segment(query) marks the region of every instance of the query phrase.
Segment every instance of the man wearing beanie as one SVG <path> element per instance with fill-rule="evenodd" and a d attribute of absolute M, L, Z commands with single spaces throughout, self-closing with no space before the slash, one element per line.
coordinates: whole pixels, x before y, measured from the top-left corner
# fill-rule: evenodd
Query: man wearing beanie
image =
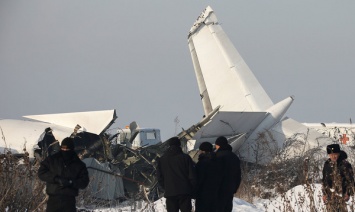
<path fill-rule="evenodd" d="M 216 157 L 222 160 L 224 165 L 224 169 L 222 173 L 221 171 L 222 177 L 222 182 L 219 191 L 217 202 L 217 210 L 215 211 L 222 212 L 231 212 L 233 208 L 233 199 L 234 195 L 237 191 L 241 182 L 241 173 L 240 162 L 239 158 L 236 154 L 232 152 L 232 147 L 228 144 L 228 140 L 222 136 L 217 138 L 215 142 L 216 152 Z"/>
<path fill-rule="evenodd" d="M 197 164 L 196 165 L 197 178 L 196 201 L 196 212 L 215 212 L 217 208 L 216 209 L 218 195 L 218 191 L 221 185 L 222 179 L 222 173 L 224 169 L 223 165 L 223 161 L 217 158 L 215 153 L 213 151 L 213 145 L 208 142 L 204 142 L 200 144 L 199 149 L 200 152 Z"/>
<path fill-rule="evenodd" d="M 38 176 L 41 180 L 46 182 L 46 192 L 49 197 L 47 203 L 47 207 L 46 211 L 67 211 L 69 212 L 76 211 L 76 202 L 75 198 L 78 194 L 78 190 L 86 188 L 89 182 L 89 178 L 87 169 L 85 163 L 82 162 L 76 154 L 74 150 L 74 142 L 73 138 L 67 138 L 63 139 L 61 143 L 61 150 L 57 153 L 53 155 L 48 156 L 45 160 L 41 162 L 38 172 Z"/>
<path fill-rule="evenodd" d="M 191 212 L 192 208 L 191 200 L 194 193 L 195 188 L 196 184 L 196 175 L 195 171 L 194 164 L 190 156 L 182 152 L 180 140 L 178 137 L 173 137 L 167 140 L 169 147 L 161 158 L 158 158 L 157 162 L 157 175 L 159 184 L 164 190 L 164 196 L 166 199 L 166 206 L 168 212 L 178 212 L 179 210 L 182 212 Z"/>
<path fill-rule="evenodd" d="M 353 188 L 354 184 L 353 171 L 351 164 L 346 160 L 346 153 L 340 150 L 340 146 L 337 144 L 331 144 L 326 147 L 327 152 L 329 159 L 324 163 L 322 184 L 323 200 L 326 205 L 328 211 L 339 211 L 343 212 L 347 211 L 346 203 L 353 194 Z"/>

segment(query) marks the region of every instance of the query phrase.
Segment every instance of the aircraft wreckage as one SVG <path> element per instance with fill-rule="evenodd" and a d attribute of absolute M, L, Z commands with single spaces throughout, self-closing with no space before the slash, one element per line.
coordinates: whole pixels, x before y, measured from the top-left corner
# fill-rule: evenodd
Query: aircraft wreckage
<path fill-rule="evenodd" d="M 24 116 L 30 120 L 10 120 L 8 119 L 0 120 L 0 125 L 2 136 L 2 143 L 0 143 L 1 153 L 10 152 L 21 157 L 24 149 L 34 161 L 41 161 L 44 157 L 57 152 L 60 148 L 59 142 L 66 137 L 70 137 L 74 138 L 75 146 L 75 150 L 78 155 L 87 165 L 91 180 L 90 186 L 91 190 L 95 197 L 102 199 L 111 200 L 121 198 L 128 198 L 154 200 L 160 198 L 160 192 L 157 184 L 156 173 L 156 159 L 162 155 L 168 147 L 166 143 L 160 141 L 160 134 L 159 130 L 155 129 L 150 130 L 157 139 L 153 140 L 149 143 L 144 143 L 143 139 L 137 139 L 144 131 L 138 127 L 136 123 L 132 122 L 129 129 L 123 130 L 119 130 L 113 134 L 108 134 L 107 131 L 117 118 L 115 110 L 97 111 L 73 113 L 53 114 L 29 116 Z M 206 117 L 200 122 L 186 130 L 184 130 L 177 135 L 181 140 L 183 144 L 183 149 L 187 152 L 189 148 L 187 143 L 203 125 L 209 121 L 211 117 L 218 110 L 214 110 L 210 115 Z M 191 150 L 191 154 L 196 153 Z"/>
<path fill-rule="evenodd" d="M 196 150 L 202 140 L 212 142 L 219 136 L 227 136 L 234 152 L 238 151 L 241 160 L 262 165 L 271 161 L 274 157 L 276 151 L 284 151 L 287 157 L 296 157 L 304 152 L 317 148 L 323 151 L 325 146 L 331 143 L 338 142 L 337 138 L 325 135 L 325 124 L 320 125 L 321 132 L 289 118 L 284 116 L 294 100 L 292 95 L 275 104 L 272 101 L 224 32 L 211 8 L 207 7 L 197 19 L 188 34 L 188 42 L 198 83 L 205 116 L 200 122 L 181 132 L 177 136 L 181 139 L 184 151 L 189 153 L 192 158 L 196 160 L 197 156 Z M 0 120 L 0 125 L 2 136 L 0 140 L 0 153 L 7 151 L 17 154 L 23 153 L 23 149 L 27 149 L 30 157 L 34 157 L 40 160 L 52 151 L 58 151 L 59 143 L 64 137 L 73 136 L 76 146 L 76 151 L 80 157 L 87 165 L 90 175 L 95 179 L 91 181 L 92 191 L 101 199 L 115 199 L 124 196 L 130 198 L 144 197 L 149 200 L 154 200 L 158 198 L 160 193 L 156 177 L 156 159 L 162 155 L 168 146 L 163 142 L 142 143 L 138 138 L 141 132 L 133 122 L 130 127 L 128 136 L 124 131 L 119 131 L 111 135 L 106 132 L 117 118 L 115 110 L 32 116 L 25 117 L 37 121 L 11 120 Z M 288 144 L 289 139 L 300 140 L 301 148 Z M 353 128 L 351 123 L 350 125 L 342 125 L 351 132 Z M 34 151 L 30 151 L 37 143 L 39 148 Z M 341 138 L 347 138 L 347 130 Z M 125 142 L 116 142 L 123 139 Z"/>

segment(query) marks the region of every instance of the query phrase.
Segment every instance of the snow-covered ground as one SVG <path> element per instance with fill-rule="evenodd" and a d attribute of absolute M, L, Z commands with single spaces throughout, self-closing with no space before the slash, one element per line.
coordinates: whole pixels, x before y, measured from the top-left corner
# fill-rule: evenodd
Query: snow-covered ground
<path fill-rule="evenodd" d="M 150 211 L 161 212 L 168 212 L 165 208 L 165 198 L 162 198 L 151 204 L 143 203 L 139 203 L 134 206 L 133 205 L 129 206 L 122 206 L 114 208 L 99 208 L 93 211 L 98 212 L 126 212 L 141 211 L 152 212 Z M 233 212 L 259 212 L 266 211 L 262 208 L 258 208 L 254 205 L 243 200 L 236 198 L 234 198 L 233 203 Z"/>
<path fill-rule="evenodd" d="M 325 212 L 325 206 L 322 201 L 321 186 L 320 184 L 313 184 L 312 186 L 306 187 L 302 185 L 297 186 L 291 189 L 284 194 L 272 199 L 257 199 L 252 203 L 247 202 L 241 199 L 234 198 L 233 203 L 233 212 L 261 212 L 265 211 L 282 212 L 286 211 L 305 212 L 310 211 Z M 145 202 L 138 202 L 135 204 L 129 206 L 125 205 L 113 208 L 100 208 L 93 211 L 98 212 L 122 212 L 145 211 L 166 212 L 165 205 L 165 200 L 166 199 L 162 198 L 153 203 L 148 204 Z M 351 198 L 348 203 L 348 211 L 352 211 L 354 205 L 354 200 L 355 199 Z M 315 210 L 311 210 L 312 207 Z"/>
<path fill-rule="evenodd" d="M 289 190 L 283 195 L 281 195 L 276 198 L 269 200 L 259 200 L 254 203 L 258 208 L 264 208 L 264 211 L 289 211 L 291 210 L 297 212 L 315 211 L 320 212 L 326 211 L 325 206 L 322 200 L 321 184 L 314 184 L 307 187 L 300 185 L 295 187 Z M 354 200 L 352 196 L 348 202 L 348 211 L 354 211 Z M 313 208 L 313 210 L 310 209 Z"/>

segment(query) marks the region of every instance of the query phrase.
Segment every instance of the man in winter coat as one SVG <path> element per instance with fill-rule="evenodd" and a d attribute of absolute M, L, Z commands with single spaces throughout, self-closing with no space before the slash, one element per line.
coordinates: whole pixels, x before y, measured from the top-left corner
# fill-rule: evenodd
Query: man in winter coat
<path fill-rule="evenodd" d="M 215 153 L 213 151 L 213 145 L 208 142 L 204 142 L 199 146 L 200 154 L 196 166 L 197 178 L 196 201 L 196 212 L 215 212 L 217 203 L 218 196 L 218 192 L 222 182 L 222 177 L 221 173 L 222 173 L 224 169 L 223 165 L 223 161 L 217 158 Z"/>
<path fill-rule="evenodd" d="M 157 170 L 158 180 L 159 184 L 165 191 L 164 196 L 166 199 L 166 206 L 168 212 L 178 212 L 180 208 L 182 212 L 191 212 L 192 208 L 191 200 L 196 184 L 196 176 L 194 164 L 190 156 L 182 152 L 180 140 L 178 137 L 173 137 L 167 140 L 169 147 L 161 158 L 158 159 Z"/>
<path fill-rule="evenodd" d="M 354 179 L 353 174 L 353 170 L 351 164 L 346 160 L 347 156 L 346 153 L 340 150 L 340 146 L 337 144 L 327 145 L 327 152 L 329 159 L 324 163 L 322 184 L 323 200 L 326 205 L 328 211 L 339 211 L 343 212 L 347 211 L 346 203 L 353 194 Z"/>
<path fill-rule="evenodd" d="M 233 207 L 233 198 L 239 187 L 241 182 L 241 174 L 240 161 L 238 156 L 232 152 L 232 147 L 228 143 L 227 139 L 222 136 L 217 138 L 215 144 L 216 150 L 216 157 L 222 160 L 224 164 L 224 171 L 220 174 L 222 174 L 222 183 L 219 190 L 217 205 L 217 210 L 215 211 L 222 212 L 231 212 Z"/>
<path fill-rule="evenodd" d="M 45 160 L 41 162 L 38 172 L 38 176 L 41 180 L 46 182 L 46 192 L 49 196 L 47 203 L 47 211 L 64 211 L 69 212 L 76 211 L 76 202 L 75 198 L 78 194 L 78 190 L 86 188 L 89 182 L 89 178 L 87 169 L 85 164 L 79 159 L 74 150 L 74 142 L 72 138 L 65 138 L 61 143 L 61 150 L 57 153 L 53 155 L 48 156 Z"/>

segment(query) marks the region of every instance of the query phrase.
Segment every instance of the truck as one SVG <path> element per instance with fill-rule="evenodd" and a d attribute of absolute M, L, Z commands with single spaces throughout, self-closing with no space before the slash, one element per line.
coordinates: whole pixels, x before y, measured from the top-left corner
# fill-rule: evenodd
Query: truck
<path fill-rule="evenodd" d="M 136 149 L 143 148 L 148 146 L 157 144 L 162 142 L 161 140 L 160 129 L 154 128 L 139 128 L 137 124 L 133 121 L 131 124 L 124 129 L 118 129 L 117 144 L 125 145 L 126 146 L 132 149 Z"/>

